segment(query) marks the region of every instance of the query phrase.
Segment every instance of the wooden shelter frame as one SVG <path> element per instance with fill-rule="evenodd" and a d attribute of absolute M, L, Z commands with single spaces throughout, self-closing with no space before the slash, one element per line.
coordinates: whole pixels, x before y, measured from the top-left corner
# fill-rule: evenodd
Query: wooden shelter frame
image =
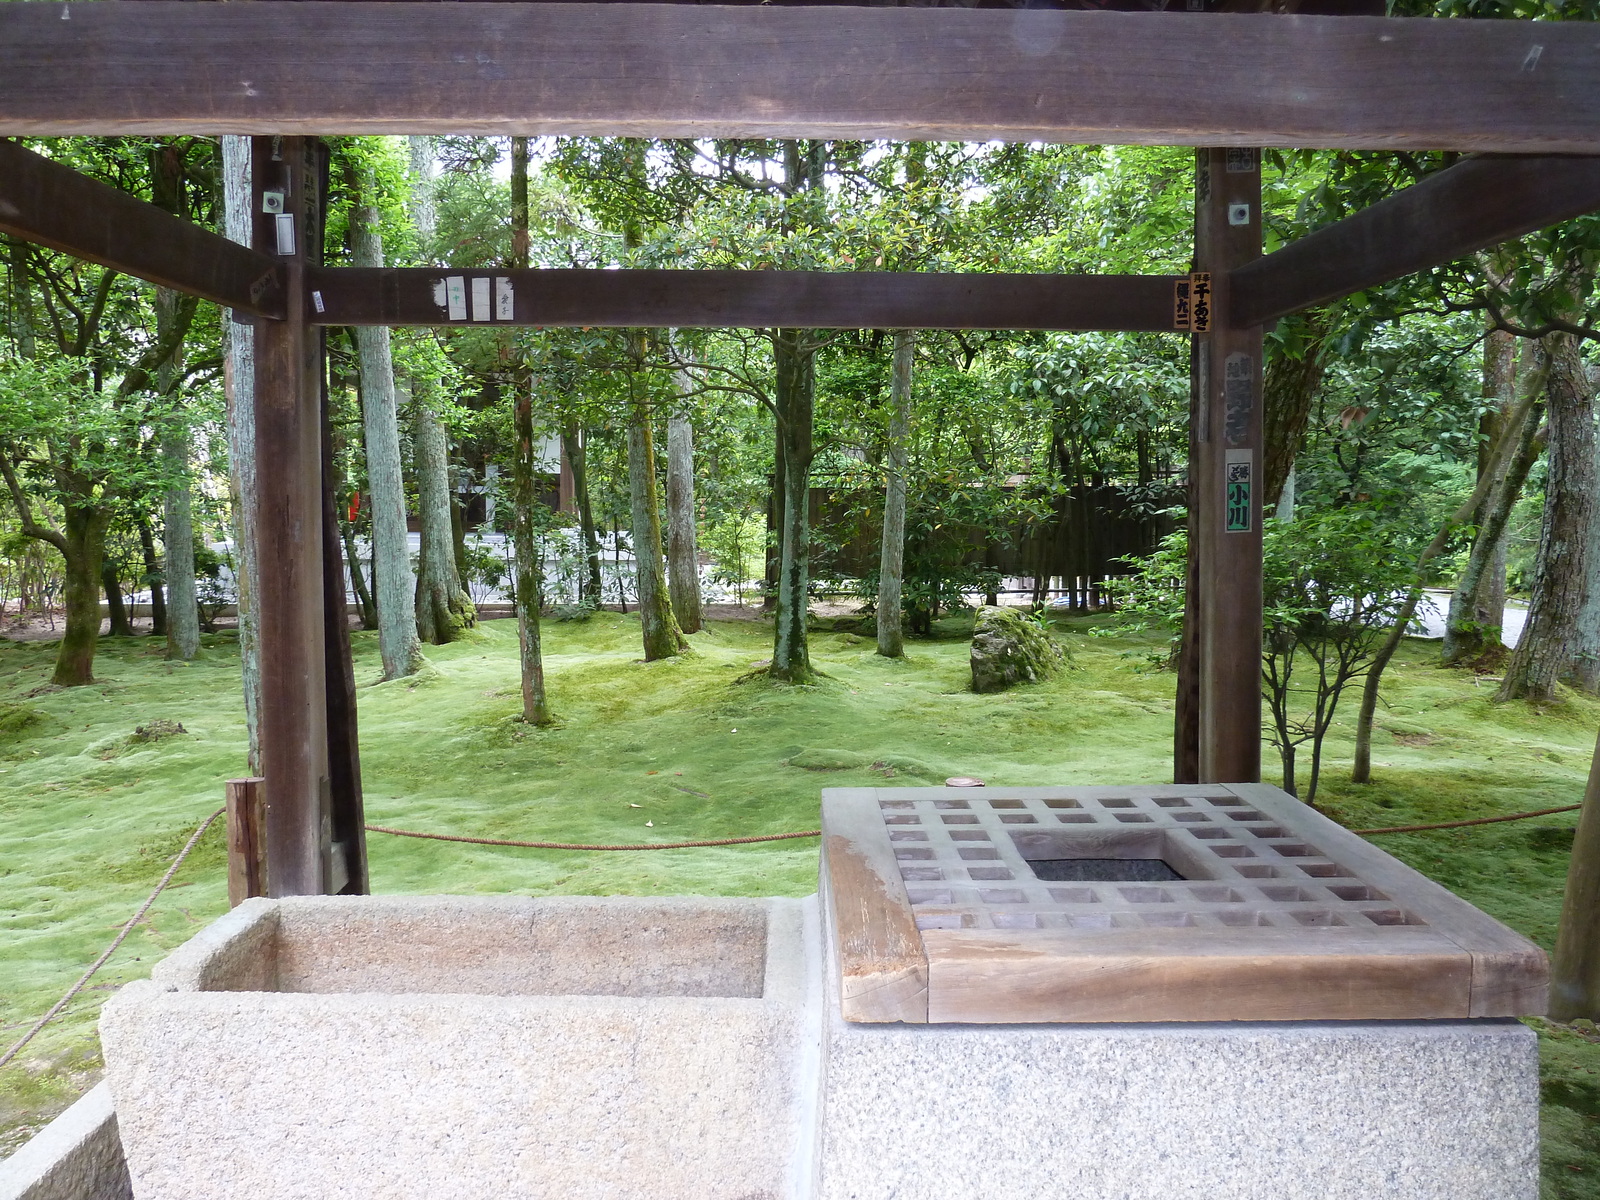
<path fill-rule="evenodd" d="M 1480 21 L 1243 13 L 605 3 L 385 3 L 362 0 L 197 3 L 192 0 L 29 0 L 0 5 L 0 137 L 155 134 L 251 135 L 254 245 L 243 247 L 10 142 L 0 142 L 0 231 L 229 307 L 255 328 L 256 550 L 264 572 L 258 602 L 267 887 L 271 895 L 366 891 L 359 762 L 342 574 L 328 488 L 322 330 L 328 324 L 1166 330 L 1191 336 L 1190 576 L 1175 739 L 1176 782 L 1250 783 L 1260 778 L 1262 329 L 1280 317 L 1600 208 L 1600 26 L 1583 22 Z M 457 133 L 1005 141 L 1196 146 L 1195 273 L 1178 277 L 683 271 L 580 271 L 327 268 L 319 263 L 324 156 L 318 135 Z M 1259 147 L 1447 150 L 1470 156 L 1380 203 L 1266 256 L 1261 252 Z"/>

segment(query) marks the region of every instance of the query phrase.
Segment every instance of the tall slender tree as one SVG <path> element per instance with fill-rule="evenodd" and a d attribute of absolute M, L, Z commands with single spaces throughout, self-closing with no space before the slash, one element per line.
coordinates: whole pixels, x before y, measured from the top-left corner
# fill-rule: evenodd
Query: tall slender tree
<path fill-rule="evenodd" d="M 181 412 L 169 411 L 161 425 L 160 452 L 166 460 L 166 472 L 172 481 L 163 496 L 165 561 L 164 566 L 167 658 L 188 661 L 198 654 L 200 629 L 195 563 L 190 471 L 191 444 L 189 423 Z M 149 153 L 152 200 L 156 206 L 178 217 L 188 217 L 183 149 L 170 141 L 155 145 Z M 155 299 L 157 341 L 173 347 L 171 352 L 155 369 L 155 391 L 169 406 L 176 383 L 180 379 L 184 340 L 173 336 L 180 318 L 180 296 L 174 291 L 157 287 Z"/>
<path fill-rule="evenodd" d="M 418 634 L 426 643 L 445 644 L 454 640 L 477 620 L 475 610 L 463 587 L 457 564 L 450 482 L 449 434 L 438 414 L 438 382 L 424 371 L 413 377 L 412 388 L 415 408 L 413 454 L 421 538 L 416 581 L 416 613 Z M 433 194 L 434 150 L 432 137 L 414 136 L 409 139 L 412 183 L 411 216 L 425 248 L 433 241 L 436 217 Z"/>
<path fill-rule="evenodd" d="M 906 484 L 910 430 L 912 377 L 915 348 L 915 333 L 909 330 L 896 330 L 894 336 L 890 396 L 890 412 L 886 446 L 886 479 L 877 604 L 877 654 L 897 659 L 904 656 L 902 590 L 905 546 Z"/>
<path fill-rule="evenodd" d="M 525 358 L 513 349 L 512 389 L 514 453 L 512 480 L 514 514 L 515 602 L 518 627 L 523 720 L 532 725 L 547 725 L 553 720 L 545 686 L 540 619 L 543 600 L 543 548 L 535 509 L 543 505 L 538 493 L 533 393 L 535 380 Z M 512 240 L 509 267 L 523 270 L 528 266 L 531 241 L 529 210 L 529 143 L 526 137 L 512 138 L 511 211 Z"/>
<path fill-rule="evenodd" d="M 373 566 L 373 588 L 384 680 L 412 675 L 421 665 L 415 590 L 410 561 L 397 394 L 389 329 L 384 326 L 357 326 L 350 331 L 357 353 L 363 425 Z M 361 267 L 386 266 L 374 168 L 351 161 L 346 167 L 346 184 L 352 195 L 350 222 L 352 264 Z"/>
<path fill-rule="evenodd" d="M 230 508 L 233 516 L 233 572 L 235 577 L 243 692 L 248 740 L 248 764 L 252 774 L 261 771 L 260 742 L 261 681 L 259 647 L 259 565 L 256 550 L 257 477 L 253 327 L 228 321 L 225 325 L 225 384 L 229 457 Z M 252 241 L 251 142 L 247 136 L 221 137 L 221 170 L 223 185 L 224 236 L 248 247 Z"/>
<path fill-rule="evenodd" d="M 689 416 L 680 410 L 669 414 L 667 436 L 668 458 L 667 487 L 669 589 L 672 609 L 682 632 L 697 633 L 703 625 L 696 532 L 693 427 Z M 680 374 L 681 391 L 688 392 L 691 386 L 685 375 Z"/>
<path fill-rule="evenodd" d="M 644 362 L 647 337 L 644 330 L 628 330 L 627 347 L 630 366 L 626 373 L 629 405 L 627 452 L 631 519 L 636 567 L 637 595 L 645 661 L 650 661 L 682 653 L 688 647 L 672 611 L 662 557 L 661 505 L 656 463 L 654 425 Z"/>

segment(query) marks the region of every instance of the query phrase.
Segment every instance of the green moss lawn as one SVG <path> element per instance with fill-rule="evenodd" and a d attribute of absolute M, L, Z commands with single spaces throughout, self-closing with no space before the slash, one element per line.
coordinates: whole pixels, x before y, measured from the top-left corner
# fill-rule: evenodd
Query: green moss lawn
<path fill-rule="evenodd" d="M 1098 618 L 1060 621 L 1076 666 L 1054 681 L 988 697 L 967 692 L 965 631 L 952 622 L 942 640 L 912 643 L 902 664 L 876 658 L 871 642 L 847 633 L 818 632 L 812 654 L 827 677 L 817 688 L 783 689 L 742 677 L 766 655 L 770 626 L 753 621 L 715 622 L 681 661 L 641 664 L 636 618 L 604 613 L 587 623 L 546 626 L 547 669 L 561 727 L 535 733 L 518 724 L 516 633 L 512 621 L 486 622 L 464 642 L 432 650 L 422 679 L 379 685 L 375 634 L 355 634 L 367 819 L 404 828 L 526 839 L 614 842 L 706 838 L 816 828 L 821 787 L 976 775 L 996 784 L 1153 783 L 1169 778 L 1173 676 L 1145 668 L 1151 646 L 1125 637 L 1083 637 Z M 143 899 L 195 826 L 221 804 L 222 781 L 245 771 L 244 735 L 234 640 L 218 634 L 193 665 L 168 664 L 154 639 L 102 641 L 95 687 L 47 690 L 53 644 L 0 644 L 0 926 L 0 1048 L 10 1044 L 89 964 Z M 1600 704 L 1577 698 L 1550 712 L 1494 704 L 1470 674 L 1434 668 L 1428 643 L 1408 645 L 1389 674 L 1372 786 L 1348 785 L 1349 726 L 1336 730 L 1321 802 L 1330 815 L 1354 828 L 1490 815 L 1578 801 L 1600 722 Z M 546 852 L 419 841 L 375 834 L 368 841 L 376 892 L 805 894 L 815 889 L 814 841 L 651 853 Z M 220 821 L 126 945 L 57 1023 L 0 1073 L 0 1156 L 10 1151 L 97 1077 L 94 1019 L 102 1000 L 227 907 Z M 1553 939 L 1573 821 L 1571 815 L 1473 829 L 1381 837 L 1379 844 L 1548 947 Z M 1538 1022 L 1544 1047 L 1546 1198 L 1600 1198 L 1600 1033 Z M 134 732 L 158 719 L 183 725 L 184 732 L 144 742 Z"/>

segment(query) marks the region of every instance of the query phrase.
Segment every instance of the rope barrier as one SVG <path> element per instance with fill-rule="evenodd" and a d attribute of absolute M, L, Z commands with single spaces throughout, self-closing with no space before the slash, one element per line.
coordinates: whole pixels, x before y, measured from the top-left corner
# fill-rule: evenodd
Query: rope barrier
<path fill-rule="evenodd" d="M 120 946 L 132 930 L 146 914 L 157 898 L 169 884 L 184 861 L 216 819 L 223 814 L 226 808 L 219 808 L 203 821 L 174 860 L 154 890 L 134 915 L 123 927 L 111 944 L 65 995 L 14 1044 L 0 1056 L 0 1067 L 4 1067 L 74 998 Z"/>
<path fill-rule="evenodd" d="M 369 831 L 419 839 L 524 848 L 593 851 L 640 851 L 724 846 L 817 837 L 821 836 L 822 830 L 800 831 L 766 835 L 660 843 L 614 844 L 589 844 L 499 839 L 419 832 L 368 824 L 364 827 Z"/>
<path fill-rule="evenodd" d="M 1465 827 L 1519 820 L 1580 810 L 1583 804 L 1564 806 L 1500 816 L 1427 824 L 1399 826 L 1357 830 L 1350 831 L 1361 836 L 1377 834 L 1412 832 Z"/>
<path fill-rule="evenodd" d="M 588 851 L 640 851 L 727 846 L 821 837 L 821 829 L 729 838 L 693 840 L 663 843 L 595 844 L 486 838 L 405 830 L 368 823 L 366 831 L 416 839 L 519 848 Z M 113 941 L 76 983 L 14 1044 L 0 1056 L 0 1067 L 7 1065 L 49 1022 L 55 1018 L 112 956 L 174 878 L 181 865 L 225 808 L 218 808 L 199 825 L 144 903 L 122 928 Z M 1577 804 L 1507 815 L 1446 822 L 1351 830 L 1361 836 L 1416 832 L 1484 825 L 1577 811 L 1583 807 Z"/>

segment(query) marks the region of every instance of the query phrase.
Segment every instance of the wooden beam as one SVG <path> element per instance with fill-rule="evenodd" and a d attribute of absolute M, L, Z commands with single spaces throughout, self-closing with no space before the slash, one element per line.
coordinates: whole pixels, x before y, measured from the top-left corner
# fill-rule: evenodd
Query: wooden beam
<path fill-rule="evenodd" d="M 0 141 L 0 231 L 100 264 L 159 285 L 198 296 L 257 316 L 282 317 L 284 300 L 281 267 L 269 258 L 10 141 Z"/>
<path fill-rule="evenodd" d="M 504 325 L 597 327 L 1022 329 L 1104 331 L 1173 331 L 1173 277 L 692 270 L 462 270 L 403 268 L 324 268 L 310 272 L 312 320 L 325 325 Z"/>
<path fill-rule="evenodd" d="M 1209 330 L 1198 333 L 1191 424 L 1190 580 L 1195 581 L 1195 711 L 1199 783 L 1255 783 L 1260 779 L 1262 611 L 1262 404 L 1262 327 L 1242 327 L 1232 319 L 1231 271 L 1261 255 L 1261 189 L 1259 156 L 1255 150 L 1213 148 L 1196 151 L 1196 265 L 1211 281 Z"/>
<path fill-rule="evenodd" d="M 196 4 L 184 1 L 73 3 L 0 4 L 0 133 L 41 135 L 206 133 L 293 134 L 451 133 L 1025 141 L 1600 153 L 1600 96 L 1594 23 L 1307 16 L 881 7 L 841 8 L 651 4 L 331 3 Z"/>
<path fill-rule="evenodd" d="M 1462 161 L 1348 218 L 1317 231 L 1230 274 L 1234 300 L 1233 319 L 1247 326 L 1268 322 L 1298 310 L 1466 256 L 1470 253 L 1600 208 L 1600 158 L 1486 157 Z"/>
<path fill-rule="evenodd" d="M 275 897 L 327 893 L 332 857 L 325 638 L 323 473 L 319 338 L 306 321 L 304 280 L 309 247 L 320 245 L 320 208 L 313 152 L 306 139 L 259 137 L 252 144 L 252 206 L 255 244 L 272 248 L 288 276 L 286 319 L 259 323 L 255 328 L 254 421 L 258 470 L 255 522 L 260 579 L 258 592 L 260 681 L 260 753 L 265 799 L 265 837 L 268 894 Z M 281 213 L 265 212 L 264 194 L 281 195 Z"/>
<path fill-rule="evenodd" d="M 235 907 L 247 899 L 266 895 L 263 850 L 261 779 L 257 776 L 226 781 L 225 788 L 228 865 L 229 907 Z"/>

